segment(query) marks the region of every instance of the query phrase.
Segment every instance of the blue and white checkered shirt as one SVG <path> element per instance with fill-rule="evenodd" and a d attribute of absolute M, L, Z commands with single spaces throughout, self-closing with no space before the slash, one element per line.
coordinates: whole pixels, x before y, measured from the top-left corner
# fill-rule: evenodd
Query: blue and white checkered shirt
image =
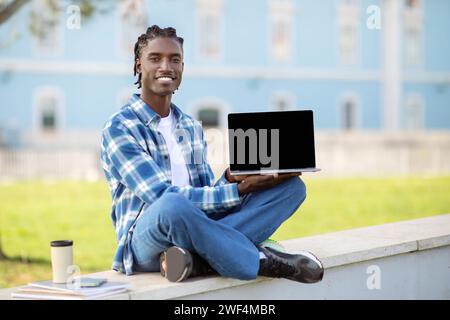
<path fill-rule="evenodd" d="M 101 160 L 106 178 L 109 184 L 112 199 L 111 218 L 116 231 L 118 246 L 113 263 L 112 268 L 117 271 L 123 272 L 129 275 L 133 274 L 133 257 L 129 246 L 130 234 L 134 228 L 136 220 L 143 211 L 165 193 L 173 192 L 182 194 L 206 214 L 228 210 L 240 203 L 240 199 L 236 183 L 229 183 L 223 175 L 213 186 L 214 175 L 206 159 L 207 148 L 202 128 L 200 123 L 184 113 L 172 103 L 171 107 L 176 119 L 176 129 L 175 134 L 185 160 L 190 178 L 190 185 L 181 187 L 171 185 L 170 160 L 167 146 L 162 135 L 156 130 L 161 117 L 147 105 L 138 94 L 134 94 L 128 103 L 124 106 L 108 120 L 102 132 Z"/>

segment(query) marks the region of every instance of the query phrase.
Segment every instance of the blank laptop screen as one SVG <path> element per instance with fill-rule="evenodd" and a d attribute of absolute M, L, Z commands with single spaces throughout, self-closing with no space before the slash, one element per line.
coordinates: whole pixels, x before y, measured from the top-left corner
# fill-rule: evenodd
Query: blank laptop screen
<path fill-rule="evenodd" d="M 255 113 L 233 113 L 228 115 L 228 129 L 230 164 L 231 171 L 246 171 L 272 169 L 283 169 L 315 168 L 315 162 L 313 112 L 310 110 L 302 111 L 261 112 Z"/>

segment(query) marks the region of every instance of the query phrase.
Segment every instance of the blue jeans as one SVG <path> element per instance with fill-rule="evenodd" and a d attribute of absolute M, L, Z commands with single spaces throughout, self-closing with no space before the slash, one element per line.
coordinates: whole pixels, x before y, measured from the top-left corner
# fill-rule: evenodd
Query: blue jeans
<path fill-rule="evenodd" d="M 162 196 L 144 211 L 138 221 L 131 237 L 131 248 L 134 259 L 134 270 L 140 272 L 155 272 L 160 270 L 159 263 L 159 255 L 171 246 L 175 245 L 197 253 L 202 257 L 222 276 L 245 280 L 256 279 L 259 269 L 259 252 L 256 246 L 268 238 L 278 229 L 281 224 L 291 216 L 302 203 L 306 197 L 306 186 L 300 178 L 293 177 L 271 188 L 251 193 L 243 196 L 241 204 L 229 211 L 206 215 L 206 213 L 196 207 L 184 196 L 174 193 L 169 193 Z"/>

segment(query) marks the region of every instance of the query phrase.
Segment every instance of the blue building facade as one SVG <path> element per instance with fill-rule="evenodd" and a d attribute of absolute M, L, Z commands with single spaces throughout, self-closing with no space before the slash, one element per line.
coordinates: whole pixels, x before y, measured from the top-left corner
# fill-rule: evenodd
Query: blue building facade
<path fill-rule="evenodd" d="M 48 29 L 43 37 L 32 36 L 28 31 L 31 12 L 47 12 L 45 0 L 35 0 L 0 27 L 0 126 L 4 133 L 12 129 L 21 132 L 59 134 L 81 131 L 99 131 L 110 114 L 119 109 L 133 92 L 139 92 L 133 84 L 133 44 L 149 25 L 173 26 L 184 39 L 185 71 L 183 82 L 173 98 L 174 103 L 209 126 L 226 127 L 226 113 L 273 110 L 312 109 L 315 113 L 315 125 L 318 130 L 448 130 L 450 126 L 450 21 L 450 2 L 446 0 L 194 0 L 125 0 L 106 13 L 97 13 L 90 21 L 77 20 L 77 8 L 68 6 L 53 14 L 38 14 L 40 24 L 53 19 L 58 23 Z"/>

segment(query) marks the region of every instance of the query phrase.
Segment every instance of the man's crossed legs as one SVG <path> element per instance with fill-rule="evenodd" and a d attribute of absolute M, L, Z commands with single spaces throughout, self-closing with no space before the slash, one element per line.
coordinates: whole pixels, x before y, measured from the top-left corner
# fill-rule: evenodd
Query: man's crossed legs
<path fill-rule="evenodd" d="M 293 177 L 271 188 L 251 193 L 244 196 L 240 205 L 227 212 L 207 215 L 184 196 L 173 193 L 165 194 L 143 212 L 135 227 L 131 240 L 131 246 L 136 271 L 151 272 L 160 271 L 160 255 L 175 245 L 182 256 L 186 252 L 190 259 L 197 254 L 222 276 L 246 280 L 255 279 L 258 275 L 282 277 L 303 282 L 316 282 L 322 280 L 323 268 L 319 260 L 309 253 L 290 255 L 257 246 L 267 239 L 293 214 L 306 198 L 306 188 L 301 178 Z M 263 252 L 266 259 L 260 260 L 260 252 Z"/>

